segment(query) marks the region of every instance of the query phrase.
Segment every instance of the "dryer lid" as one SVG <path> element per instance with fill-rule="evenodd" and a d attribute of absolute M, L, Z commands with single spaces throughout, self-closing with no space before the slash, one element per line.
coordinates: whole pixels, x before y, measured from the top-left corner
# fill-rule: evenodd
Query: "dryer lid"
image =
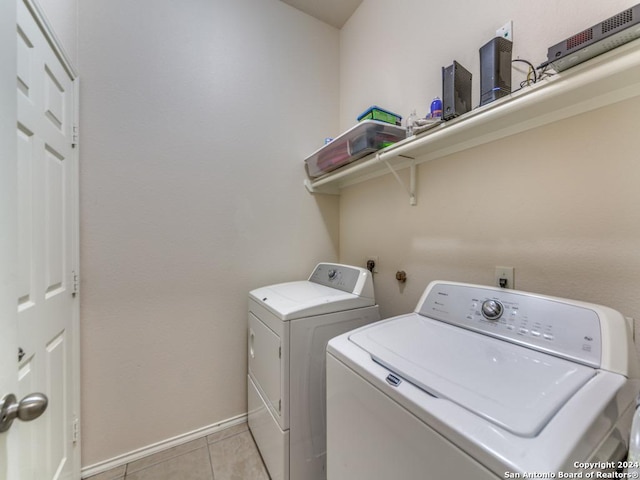
<path fill-rule="evenodd" d="M 524 437 L 534 437 L 540 432 L 558 410 L 596 373 L 595 369 L 501 340 L 454 326 L 416 314 L 410 314 L 364 328 L 348 337 L 351 341 L 369 353 L 372 359 L 402 378 L 435 397 L 447 399 L 515 434 Z"/>
<path fill-rule="evenodd" d="M 250 298 L 266 307 L 282 320 L 292 320 L 300 318 L 331 313 L 358 308 L 375 305 L 374 298 L 363 297 L 334 288 L 307 281 L 296 281 L 259 288 L 250 292 Z"/>

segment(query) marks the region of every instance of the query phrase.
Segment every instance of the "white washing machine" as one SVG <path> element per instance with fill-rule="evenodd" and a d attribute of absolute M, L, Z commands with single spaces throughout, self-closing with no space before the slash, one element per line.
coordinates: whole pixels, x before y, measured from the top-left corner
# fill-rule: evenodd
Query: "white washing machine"
<path fill-rule="evenodd" d="M 589 474 L 615 471 L 625 456 L 639 383 L 638 366 L 630 327 L 620 313 L 602 306 L 510 290 L 448 282 L 433 282 L 426 289 L 414 313 L 391 318 L 330 340 L 327 351 L 328 480 L 379 479 L 494 480 L 498 478 L 589 478 Z"/>
<path fill-rule="evenodd" d="M 308 280 L 285 283 L 259 288 L 249 293 L 248 336 L 248 423 L 272 480 L 318 480 L 326 478 L 326 344 L 332 337 L 380 319 L 378 307 L 375 303 L 372 277 L 368 270 L 345 265 L 321 263 L 314 270 Z"/>

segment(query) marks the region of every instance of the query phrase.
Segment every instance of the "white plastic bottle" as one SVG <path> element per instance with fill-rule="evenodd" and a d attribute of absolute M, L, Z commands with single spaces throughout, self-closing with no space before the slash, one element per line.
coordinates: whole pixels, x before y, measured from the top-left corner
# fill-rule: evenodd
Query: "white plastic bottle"
<path fill-rule="evenodd" d="M 406 126 L 406 136 L 408 137 L 412 135 L 413 135 L 413 131 L 415 122 L 417 119 L 416 109 L 413 109 L 407 119 Z"/>

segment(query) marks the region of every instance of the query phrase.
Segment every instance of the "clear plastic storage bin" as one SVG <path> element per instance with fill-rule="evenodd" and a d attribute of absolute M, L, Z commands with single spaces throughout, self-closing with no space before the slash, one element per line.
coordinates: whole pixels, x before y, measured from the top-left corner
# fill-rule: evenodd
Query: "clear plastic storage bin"
<path fill-rule="evenodd" d="M 370 120 L 364 120 L 322 147 L 305 159 L 308 175 L 313 178 L 318 177 L 399 141 L 405 138 L 405 128 L 380 121 Z"/>

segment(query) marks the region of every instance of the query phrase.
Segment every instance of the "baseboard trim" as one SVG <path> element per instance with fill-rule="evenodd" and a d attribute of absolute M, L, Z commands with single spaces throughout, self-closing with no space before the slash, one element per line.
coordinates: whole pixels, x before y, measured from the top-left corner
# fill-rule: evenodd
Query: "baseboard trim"
<path fill-rule="evenodd" d="M 150 445 L 86 467 L 81 468 L 81 475 L 83 479 L 127 464 L 131 462 L 167 449 L 175 447 L 180 445 L 243 423 L 247 422 L 247 414 L 243 414 L 220 422 Z"/>

